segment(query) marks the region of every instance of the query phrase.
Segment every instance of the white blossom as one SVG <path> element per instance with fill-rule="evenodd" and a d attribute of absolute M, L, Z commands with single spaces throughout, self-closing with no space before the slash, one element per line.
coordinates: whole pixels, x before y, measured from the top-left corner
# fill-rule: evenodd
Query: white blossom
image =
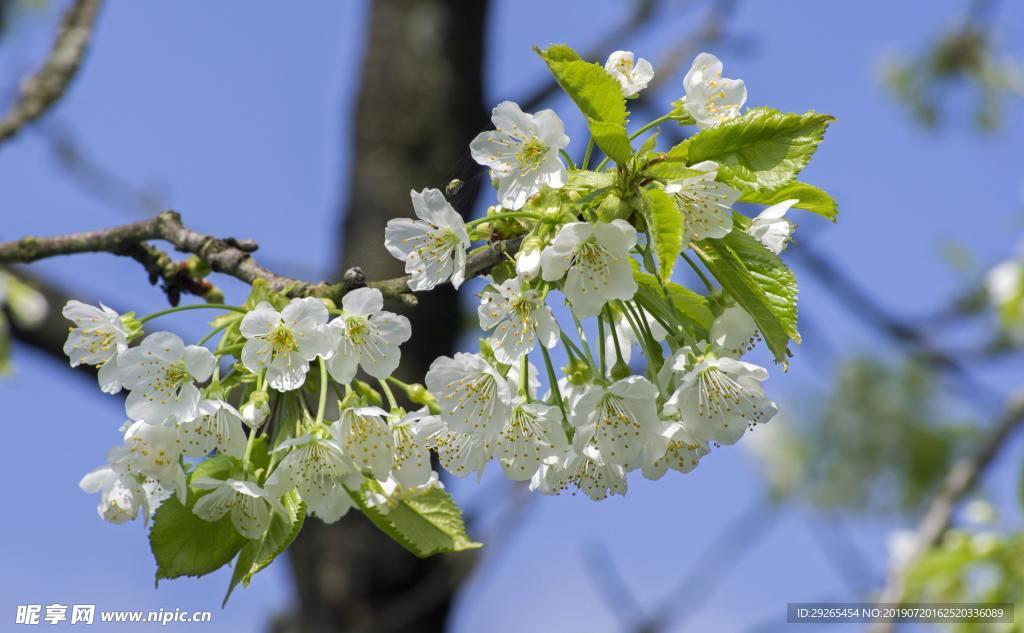
<path fill-rule="evenodd" d="M 290 391 L 303 386 L 310 362 L 318 356 L 328 356 L 332 350 L 325 329 L 329 314 L 326 306 L 318 299 L 307 297 L 293 299 L 280 313 L 268 302 L 261 302 L 243 317 L 240 326 L 241 333 L 247 340 L 242 349 L 241 359 L 246 368 L 255 373 L 266 370 L 266 380 L 271 387 L 279 391 Z"/>
<path fill-rule="evenodd" d="M 517 276 L 524 281 L 533 280 L 540 273 L 541 265 L 541 254 L 542 250 L 540 245 L 537 241 L 526 239 L 515 257 L 515 264 Z"/>
<path fill-rule="evenodd" d="M 83 491 L 91 494 L 100 493 L 100 499 L 97 509 L 99 516 L 107 522 L 118 524 L 133 520 L 137 517 L 139 509 L 146 507 L 146 494 L 142 487 L 133 476 L 113 467 L 108 463 L 87 473 L 78 484 Z"/>
<path fill-rule="evenodd" d="M 678 387 L 666 402 L 665 411 L 670 415 L 677 411 L 686 422 L 695 439 L 722 444 L 733 444 L 742 436 L 748 426 L 769 421 L 777 411 L 776 404 L 765 396 L 761 384 L 769 375 L 763 367 L 727 357 L 718 357 L 713 351 L 706 351 L 701 355 L 685 354 L 674 359 L 673 370 L 684 372 Z"/>
<path fill-rule="evenodd" d="M 685 108 L 694 119 L 698 127 L 702 129 L 715 126 L 738 116 L 747 98 L 747 91 L 743 80 L 722 78 L 723 64 L 714 54 L 702 52 L 694 60 L 690 69 L 684 78 Z"/>
<path fill-rule="evenodd" d="M 432 471 L 425 482 L 414 486 L 406 486 L 393 477 L 376 482 L 380 490 L 370 490 L 366 495 L 365 501 L 367 506 L 386 514 L 395 508 L 404 500 L 428 494 L 435 489 L 445 489 L 436 472 Z"/>
<path fill-rule="evenodd" d="M 205 381 L 211 376 L 215 362 L 213 354 L 204 347 L 192 345 L 186 347 L 179 336 L 168 332 L 157 332 L 147 336 L 139 346 L 129 349 L 118 357 L 118 379 L 130 393 L 126 400 L 126 410 L 130 418 L 156 424 L 169 420 L 174 421 L 187 421 L 195 417 L 200 397 L 199 389 L 195 385 L 196 381 Z"/>
<path fill-rule="evenodd" d="M 684 229 L 687 233 L 687 240 L 717 239 L 725 237 L 733 229 L 732 204 L 740 197 L 740 192 L 716 180 L 718 164 L 712 161 L 703 161 L 687 168 L 699 173 L 665 185 L 665 192 L 673 196 L 684 220 Z"/>
<path fill-rule="evenodd" d="M 656 480 L 661 478 L 669 468 L 682 473 L 690 472 L 697 466 L 699 459 L 709 452 L 707 444 L 694 438 L 683 422 L 677 421 L 668 421 L 662 420 L 659 432 L 651 436 L 643 447 L 641 468 L 644 476 L 649 479 Z"/>
<path fill-rule="evenodd" d="M 192 481 L 192 487 L 201 490 L 211 490 L 196 501 L 193 507 L 193 513 L 205 521 L 217 521 L 229 513 L 233 525 L 240 534 L 249 539 L 260 539 L 268 529 L 275 511 L 288 520 L 288 513 L 276 497 L 253 482 L 234 479 L 221 480 L 210 478 L 200 478 Z"/>
<path fill-rule="evenodd" d="M 442 355 L 431 364 L 425 378 L 427 388 L 437 399 L 442 418 L 450 430 L 493 437 L 502 421 L 506 419 L 510 406 L 512 391 L 507 381 L 501 374 L 479 355 L 464 353 L 456 353 L 453 359 Z"/>
<path fill-rule="evenodd" d="M 123 446 L 112 449 L 108 452 L 108 460 L 112 466 L 127 474 L 151 479 L 163 487 L 176 493 L 180 501 L 185 502 L 187 489 L 184 472 L 180 464 L 182 452 L 176 428 L 168 424 L 150 424 L 146 422 L 134 422 L 126 427 Z"/>
<path fill-rule="evenodd" d="M 269 404 L 265 397 L 256 398 L 252 397 L 241 407 L 240 414 L 243 422 L 252 429 L 257 429 L 264 423 L 269 416 L 270 412 Z M 266 394 L 266 392 L 254 392 L 253 397 L 257 394 Z"/>
<path fill-rule="evenodd" d="M 552 282 L 565 278 L 563 290 L 577 316 L 582 319 L 597 316 L 606 302 L 616 299 L 628 300 L 632 298 L 637 289 L 630 261 L 629 251 L 636 244 L 636 230 L 623 220 L 615 220 L 610 223 L 575 222 L 563 226 L 552 242 L 542 253 L 542 276 L 545 281 Z"/>
<path fill-rule="evenodd" d="M 350 407 L 342 410 L 339 420 L 333 423 L 330 428 L 332 435 L 341 447 L 345 455 L 360 469 L 368 469 L 376 479 L 386 479 L 394 463 L 395 446 L 392 432 L 387 420 L 387 412 L 377 407 Z"/>
<path fill-rule="evenodd" d="M 522 208 L 530 197 L 546 185 L 557 189 L 565 184 L 568 172 L 558 153 L 569 144 L 569 137 L 565 135 L 563 122 L 553 110 L 548 109 L 532 114 L 524 113 L 516 103 L 505 100 L 492 110 L 492 121 L 496 129 L 480 133 L 470 144 L 471 155 L 477 162 L 490 168 L 492 175 L 498 182 L 498 199 L 505 207 L 515 210 Z"/>
<path fill-rule="evenodd" d="M 394 464 L 390 475 L 398 484 L 405 488 L 417 488 L 427 483 L 431 478 L 432 472 L 430 454 L 426 443 L 427 439 L 441 428 L 441 420 L 436 416 L 431 416 L 424 407 L 423 409 L 405 414 L 401 419 L 392 421 L 391 426 L 394 442 Z"/>
<path fill-rule="evenodd" d="M 456 476 L 463 477 L 473 472 L 477 473 L 478 481 L 482 474 L 485 466 L 490 459 L 493 450 L 489 442 L 482 434 L 466 433 L 450 430 L 438 415 L 439 424 L 437 428 L 424 442 L 427 447 L 437 452 L 439 462 L 447 471 Z"/>
<path fill-rule="evenodd" d="M 63 349 L 65 354 L 69 356 L 71 366 L 75 367 L 81 364 L 100 366 L 98 379 L 102 390 L 107 393 L 118 393 L 122 388 L 117 369 L 117 357 L 128 349 L 128 330 L 120 315 L 115 311 L 101 304 L 98 308 L 76 300 L 69 300 L 61 312 L 65 318 L 72 321 L 75 325 L 70 331 Z"/>
<path fill-rule="evenodd" d="M 592 385 L 570 404 L 570 421 L 577 431 L 574 441 L 577 452 L 582 453 L 591 437 L 603 460 L 608 463 L 621 465 L 628 468 L 637 462 L 646 439 L 658 430 L 657 387 L 641 376 L 631 376 L 618 381 L 607 387 L 599 384 Z"/>
<path fill-rule="evenodd" d="M 795 226 L 792 222 L 784 217 L 785 213 L 795 204 L 800 201 L 797 199 L 788 199 L 766 208 L 753 219 L 747 233 L 762 243 L 767 249 L 776 254 L 782 253 L 790 239 Z"/>
<path fill-rule="evenodd" d="M 1000 263 L 991 269 L 987 274 L 984 281 L 985 288 L 992 302 L 997 306 L 1002 306 L 1024 297 L 1024 266 L 1018 260 L 1009 260 Z"/>
<path fill-rule="evenodd" d="M 714 321 L 709 333 L 709 339 L 715 352 L 721 356 L 729 356 L 737 359 L 743 356 L 745 352 L 750 351 L 759 339 L 756 323 L 746 310 L 739 306 L 735 305 L 726 308 Z"/>
<path fill-rule="evenodd" d="M 411 198 L 415 214 L 420 220 L 404 218 L 390 220 L 385 227 L 385 246 L 393 256 L 405 262 L 405 272 L 411 275 L 408 285 L 414 291 L 430 290 L 451 278 L 452 287 L 458 288 L 465 279 L 466 250 L 470 245 L 467 229 L 462 218 L 448 202 L 439 189 L 425 189 L 421 192 L 411 191 Z"/>
<path fill-rule="evenodd" d="M 193 457 L 205 456 L 215 449 L 220 453 L 230 455 L 241 459 L 244 455 L 247 438 L 244 432 L 242 416 L 234 407 L 225 401 L 208 399 L 199 402 L 196 416 L 191 420 L 179 422 L 177 428 L 183 455 Z"/>
<path fill-rule="evenodd" d="M 530 490 L 537 490 L 547 495 L 556 495 L 571 487 L 575 487 L 595 501 L 601 501 L 610 495 L 624 495 L 627 489 L 626 472 L 623 466 L 606 462 L 602 459 L 598 450 L 593 444 L 587 444 L 580 452 L 570 446 L 561 456 L 547 459 L 541 466 L 531 479 Z"/>
<path fill-rule="evenodd" d="M 518 402 L 511 410 L 494 441 L 494 453 L 502 467 L 507 478 L 518 481 L 530 480 L 545 458 L 559 455 L 565 451 L 568 444 L 565 432 L 561 425 L 562 415 L 558 408 L 535 403 Z"/>
<path fill-rule="evenodd" d="M 353 379 L 359 366 L 370 375 L 384 380 L 399 366 L 401 354 L 399 346 L 411 337 L 411 325 L 406 317 L 383 310 L 383 296 L 380 290 L 373 288 L 360 288 L 344 295 L 342 299 L 342 314 L 330 322 L 328 328 L 335 347 L 327 363 L 331 376 L 340 383 L 348 383 Z"/>
<path fill-rule="evenodd" d="M 654 74 L 653 68 L 650 62 L 644 58 L 634 59 L 634 54 L 629 51 L 614 51 L 608 58 L 604 67 L 605 71 L 618 81 L 622 89 L 623 95 L 628 98 L 636 95 L 645 88 L 653 78 Z"/>
<path fill-rule="evenodd" d="M 341 446 L 334 440 L 307 434 L 300 437 L 286 440 L 278 445 L 273 452 L 287 452 L 265 483 L 265 489 L 275 496 L 280 496 L 293 488 L 297 490 L 310 512 L 326 523 L 338 521 L 354 504 L 346 489 L 346 485 L 356 489 L 361 485 L 362 477 L 351 462 L 343 453 Z"/>
<path fill-rule="evenodd" d="M 482 293 L 478 313 L 481 330 L 495 330 L 490 342 L 497 361 L 507 364 L 515 364 L 524 355 L 534 350 L 538 337 L 545 348 L 552 348 L 558 343 L 559 328 L 542 294 L 534 289 L 524 289 L 519 278 L 511 278 L 502 283 L 489 285 Z"/>

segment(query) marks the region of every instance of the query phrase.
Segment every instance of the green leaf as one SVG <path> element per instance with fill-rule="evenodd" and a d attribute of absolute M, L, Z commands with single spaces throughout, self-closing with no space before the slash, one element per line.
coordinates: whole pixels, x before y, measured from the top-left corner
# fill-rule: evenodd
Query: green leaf
<path fill-rule="evenodd" d="M 376 508 L 367 506 L 365 499 L 369 485 L 375 485 L 368 482 L 360 491 L 350 491 L 351 496 L 365 514 L 377 527 L 418 557 L 424 558 L 439 553 L 455 552 L 479 548 L 482 544 L 469 539 L 463 522 L 461 510 L 448 493 L 440 488 L 433 488 L 427 493 L 406 499 L 385 513 Z"/>
<path fill-rule="evenodd" d="M 739 230 L 734 230 L 724 238 L 704 240 L 694 249 L 714 276 L 728 293 L 752 316 L 777 362 L 787 365 L 788 340 L 800 341 L 797 325 L 797 285 L 792 271 L 775 255 L 754 238 Z"/>
<path fill-rule="evenodd" d="M 537 52 L 547 64 L 557 82 L 576 104 L 584 115 L 593 138 L 598 147 L 619 164 L 625 164 L 633 153 L 626 129 L 627 112 L 620 85 L 600 65 L 581 60 L 568 46 L 556 45 Z"/>
<path fill-rule="evenodd" d="M 589 170 L 573 170 L 568 172 L 568 177 L 566 182 L 564 188 L 569 190 L 586 191 L 609 187 L 615 183 L 615 174 L 610 172 L 600 172 Z"/>
<path fill-rule="evenodd" d="M 651 188 L 643 190 L 643 196 L 646 202 L 645 207 L 645 214 L 650 230 L 653 250 L 657 259 L 659 273 L 664 283 L 669 281 L 683 245 L 683 226 L 682 215 L 671 197 L 659 188 Z"/>
<path fill-rule="evenodd" d="M 649 153 L 654 151 L 656 146 L 659 134 L 659 130 L 655 130 L 642 144 L 639 152 L 642 153 L 646 152 Z"/>
<path fill-rule="evenodd" d="M 242 468 L 240 460 L 230 455 L 220 454 L 207 459 L 198 464 L 191 473 L 189 477 L 189 481 L 201 478 L 226 479 L 231 478 L 233 474 L 240 473 Z M 199 495 L 205 494 L 205 491 L 201 491 Z"/>
<path fill-rule="evenodd" d="M 836 201 L 826 192 L 810 184 L 795 181 L 769 192 L 764 190 L 753 191 L 744 193 L 738 200 L 744 202 L 771 205 L 787 200 L 794 199 L 799 200 L 793 207 L 816 213 L 836 222 L 838 210 Z"/>
<path fill-rule="evenodd" d="M 828 125 L 835 119 L 828 115 L 810 112 L 804 114 L 784 113 L 768 108 L 756 108 L 737 118 L 712 128 L 705 129 L 686 141 L 689 165 L 711 159 L 719 164 L 718 179 L 742 191 L 775 190 L 791 182 L 806 165 L 821 141 Z"/>
<path fill-rule="evenodd" d="M 700 336 L 706 335 L 714 320 L 714 316 L 707 304 L 706 298 L 684 286 L 670 281 L 665 285 L 676 313 L 686 321 L 688 325 L 696 328 L 696 334 Z M 663 320 L 669 322 L 676 321 L 670 308 L 665 304 L 664 293 L 658 279 L 654 275 L 641 271 L 634 261 L 634 277 L 638 284 L 638 291 L 640 298 L 646 309 L 656 311 L 659 305 L 666 307 L 658 315 Z"/>
<path fill-rule="evenodd" d="M 576 61 L 581 59 L 577 53 L 570 47 L 564 44 L 554 44 L 543 50 L 537 52 L 548 61 Z"/>
<path fill-rule="evenodd" d="M 664 153 L 654 154 L 642 171 L 645 176 L 656 178 L 671 182 L 698 175 L 702 172 L 688 168 L 689 150 L 688 146 L 689 140 L 680 143 Z"/>
<path fill-rule="evenodd" d="M 590 119 L 587 118 L 588 126 L 598 147 L 619 164 L 626 164 L 632 155 L 633 151 L 623 125 Z"/>
<path fill-rule="evenodd" d="M 268 530 L 263 539 L 259 541 L 249 540 L 239 552 L 232 577 L 222 605 L 226 604 L 236 586 L 240 583 L 247 587 L 255 574 L 268 566 L 275 558 L 286 550 L 295 539 L 303 526 L 306 514 L 306 506 L 294 490 L 293 490 L 281 498 L 282 504 L 289 513 L 289 518 L 282 517 L 279 513 L 274 513 Z"/>
<path fill-rule="evenodd" d="M 222 608 L 224 608 L 237 585 L 245 580 L 249 573 L 259 553 L 260 545 L 257 541 L 248 540 L 239 552 L 235 560 L 233 572 L 229 584 L 228 588 L 222 601 Z"/>
<path fill-rule="evenodd" d="M 247 541 L 236 531 L 228 515 L 215 522 L 206 521 L 193 514 L 192 509 L 197 499 L 211 491 L 195 490 L 190 485 L 184 506 L 175 495 L 165 500 L 153 515 L 153 523 L 149 533 L 150 546 L 157 564 L 156 581 L 184 576 L 201 576 L 216 570 L 228 563 Z M 199 463 L 189 476 L 189 480 L 200 478 L 226 479 L 241 470 L 241 461 L 229 455 L 219 455 Z"/>
<path fill-rule="evenodd" d="M 273 291 L 265 280 L 261 279 L 257 279 L 252 284 L 252 289 L 249 296 L 243 306 L 247 310 L 253 310 L 257 304 L 264 301 L 270 303 L 276 310 L 281 310 L 288 304 L 289 299 L 283 295 Z"/>
<path fill-rule="evenodd" d="M 197 496 L 190 491 L 187 505 L 182 505 L 175 495 L 164 501 L 153 515 L 153 524 L 149 533 L 150 546 L 157 564 L 156 581 L 184 576 L 201 576 L 212 572 L 229 563 L 247 541 L 233 527 L 229 514 L 214 522 L 205 521 L 191 512 Z"/>

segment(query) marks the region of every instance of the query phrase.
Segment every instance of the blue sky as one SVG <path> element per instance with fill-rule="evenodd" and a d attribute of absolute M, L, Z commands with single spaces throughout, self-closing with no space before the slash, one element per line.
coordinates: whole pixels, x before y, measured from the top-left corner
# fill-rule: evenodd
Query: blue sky
<path fill-rule="evenodd" d="M 349 162 L 346 138 L 367 18 L 366 3 L 312 2 L 299 5 L 193 1 L 174 3 L 110 3 L 101 15 L 94 47 L 79 78 L 51 120 L 71 130 L 93 156 L 127 181 L 154 189 L 199 230 L 257 239 L 264 257 L 312 277 L 329 271 L 334 258 L 333 228 Z M 878 82 L 879 60 L 885 52 L 916 51 L 962 9 L 962 1 L 898 2 L 742 2 L 729 26 L 751 44 L 745 49 L 711 47 L 725 60 L 727 75 L 746 79 L 752 105 L 828 112 L 839 118 L 804 178 L 830 191 L 841 203 L 839 225 L 808 215 L 797 218 L 804 236 L 895 312 L 910 318 L 941 306 L 963 283 L 937 255 L 942 244 L 955 240 L 986 266 L 1010 254 L 1020 236 L 1024 126 L 1020 102 L 1013 103 L 1001 134 L 980 138 L 964 121 L 937 135 L 914 127 Z M 152 563 L 142 525 L 109 526 L 95 517 L 96 498 L 79 492 L 77 482 L 118 441 L 123 407 L 50 361 L 18 349 L 15 375 L 0 382 L 8 452 L 0 466 L 13 505 L 0 529 L 0 618 L 13 617 L 17 603 L 96 603 L 100 609 L 213 609 L 215 630 L 259 630 L 268 616 L 287 607 L 293 596 L 285 564 L 274 564 L 220 611 L 227 574 L 164 583 L 154 591 Z M 662 604 L 723 527 L 764 495 L 763 477 L 741 444 L 714 452 L 695 472 L 654 483 L 631 478 L 629 495 L 597 504 L 579 497 L 533 498 L 518 529 L 498 533 L 455 611 L 455 631 L 617 631 L 617 620 L 590 578 L 584 555 L 588 548 L 604 547 L 643 608 Z M 695 606 L 676 596 L 693 630 L 743 631 L 784 620 L 785 602 L 854 598 L 815 544 L 813 533 L 826 523 L 812 512 L 788 509 L 708 601 Z M 487 93 L 490 102 L 518 97 L 545 78 L 530 45 L 565 41 L 583 50 L 626 14 L 625 3 L 611 0 L 547 2 L 502 0 L 491 17 Z M 0 149 L 0 239 L 102 227 L 134 218 L 94 199 L 61 174 L 40 135 L 29 131 Z M 827 346 L 843 355 L 882 349 L 881 343 L 796 267 L 802 283 L 802 314 L 819 326 L 797 352 L 790 372 L 774 371 L 768 389 L 785 405 L 799 409 L 828 379 L 827 366 L 813 356 Z M 36 268 L 88 296 L 143 313 L 164 305 L 134 263 L 100 255 L 44 262 Z M 0 89 L 9 90 L 46 50 L 59 6 L 26 17 L 0 46 Z M 697 15 L 678 2 L 676 12 L 622 45 L 656 62 L 668 47 L 691 32 Z M 854 520 L 850 529 L 878 581 L 884 568 L 884 534 L 894 521 Z M 1023 56 L 1024 5 L 1003 2 L 996 32 L 1004 49 Z M 990 487 L 998 500 L 1015 499 L 1017 447 L 997 467 Z M 172 326 L 187 335 L 202 332 L 202 317 L 185 315 Z M 673 78 L 658 97 L 666 105 L 681 93 L 681 78 Z M 1004 367 L 985 376 L 995 385 L 1009 386 L 1013 368 Z M 498 515 L 474 535 L 484 541 L 504 519 Z M 460 482 L 455 491 L 465 500 L 481 488 Z M 575 121 L 564 98 L 552 104 L 567 120 Z M 241 286 L 225 281 L 224 288 L 240 298 Z M 583 138 L 577 123 L 568 133 Z"/>

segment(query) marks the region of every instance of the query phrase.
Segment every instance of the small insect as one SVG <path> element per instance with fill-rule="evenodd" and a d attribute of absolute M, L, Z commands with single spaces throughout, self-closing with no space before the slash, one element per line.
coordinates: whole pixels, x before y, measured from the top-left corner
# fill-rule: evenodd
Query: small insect
<path fill-rule="evenodd" d="M 450 181 L 446 186 L 445 190 L 446 196 L 450 197 L 456 194 L 464 187 L 465 183 L 461 179 L 457 179 L 457 178 Z"/>

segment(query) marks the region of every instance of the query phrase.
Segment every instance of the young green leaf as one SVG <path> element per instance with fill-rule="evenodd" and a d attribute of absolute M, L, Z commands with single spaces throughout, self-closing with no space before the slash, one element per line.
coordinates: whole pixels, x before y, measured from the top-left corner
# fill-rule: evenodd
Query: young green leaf
<path fill-rule="evenodd" d="M 737 118 L 715 127 L 703 130 L 685 142 L 689 165 L 711 159 L 719 164 L 718 179 L 744 192 L 760 190 L 773 191 L 791 182 L 807 164 L 822 139 L 827 126 L 835 119 L 828 115 L 810 112 L 804 114 L 784 113 L 768 108 L 756 108 Z"/>
<path fill-rule="evenodd" d="M 351 496 L 363 512 L 377 527 L 418 557 L 424 558 L 439 553 L 455 552 L 478 548 L 483 545 L 469 539 L 464 526 L 461 510 L 447 492 L 440 488 L 434 488 L 424 494 L 403 500 L 395 507 L 385 512 L 366 504 L 367 484 L 360 491 L 350 491 Z"/>
<path fill-rule="evenodd" d="M 600 65 L 581 60 L 568 46 L 556 45 L 537 52 L 547 64 L 557 82 L 576 104 L 584 115 L 593 138 L 598 147 L 619 164 L 624 164 L 633 153 L 625 126 L 627 117 L 625 102 L 619 83 L 606 72 Z"/>
<path fill-rule="evenodd" d="M 247 541 L 235 529 L 228 514 L 216 522 L 205 521 L 194 514 L 192 509 L 197 499 L 210 492 L 196 490 L 189 487 L 185 506 L 174 495 L 163 502 L 154 514 L 149 537 L 151 548 L 157 563 L 156 581 L 184 576 L 201 576 L 216 570 L 229 562 Z M 198 464 L 189 477 L 190 481 L 199 478 L 227 479 L 241 470 L 241 462 L 233 456 L 217 455 Z"/>
<path fill-rule="evenodd" d="M 281 499 L 282 504 L 289 514 L 288 519 L 275 512 L 268 530 L 261 541 L 249 540 L 238 554 L 233 574 L 221 606 L 226 604 L 234 589 L 241 582 L 246 588 L 255 574 L 265 568 L 293 542 L 302 528 L 306 514 L 306 506 L 293 489 Z"/>
<path fill-rule="evenodd" d="M 652 241 L 651 246 L 657 259 L 658 271 L 664 283 L 669 281 L 683 244 L 683 226 L 682 215 L 671 197 L 659 188 L 643 189 L 645 220 L 648 224 Z"/>
<path fill-rule="evenodd" d="M 710 239 L 703 241 L 694 249 L 704 262 L 708 269 L 724 288 L 754 319 L 767 345 L 774 355 L 777 362 L 787 365 L 789 339 L 799 343 L 800 338 L 797 328 L 797 285 L 792 271 L 775 255 L 754 238 L 739 230 L 734 230 L 721 240 Z"/>
<path fill-rule="evenodd" d="M 823 216 L 835 222 L 837 218 L 838 210 L 836 201 L 826 192 L 810 184 L 795 181 L 769 192 L 763 190 L 747 192 L 740 197 L 738 201 L 768 205 L 772 205 L 785 200 L 795 199 L 800 200 L 794 206 Z"/>
<path fill-rule="evenodd" d="M 153 524 L 149 533 L 150 546 L 157 564 L 156 581 L 184 576 L 201 576 L 212 572 L 229 563 L 247 541 L 233 526 L 229 514 L 214 522 L 206 521 L 193 514 L 192 509 L 196 498 L 191 490 L 187 505 L 182 505 L 174 495 L 164 501 L 153 515 Z"/>
<path fill-rule="evenodd" d="M 705 337 L 713 322 L 714 316 L 708 307 L 705 297 L 681 285 L 669 281 L 665 286 L 667 290 L 676 313 L 685 321 L 684 325 L 690 326 L 698 336 Z M 639 299 L 644 306 L 651 310 L 656 310 L 660 306 L 665 306 L 664 293 L 657 277 L 639 270 L 639 266 L 634 266 L 634 277 L 637 282 Z M 675 320 L 670 309 L 657 315 L 664 321 L 671 322 Z"/>
<path fill-rule="evenodd" d="M 702 172 L 688 168 L 689 153 L 688 140 L 678 144 L 666 152 L 654 154 L 642 169 L 643 176 L 655 178 L 670 182 L 698 175 Z"/>

